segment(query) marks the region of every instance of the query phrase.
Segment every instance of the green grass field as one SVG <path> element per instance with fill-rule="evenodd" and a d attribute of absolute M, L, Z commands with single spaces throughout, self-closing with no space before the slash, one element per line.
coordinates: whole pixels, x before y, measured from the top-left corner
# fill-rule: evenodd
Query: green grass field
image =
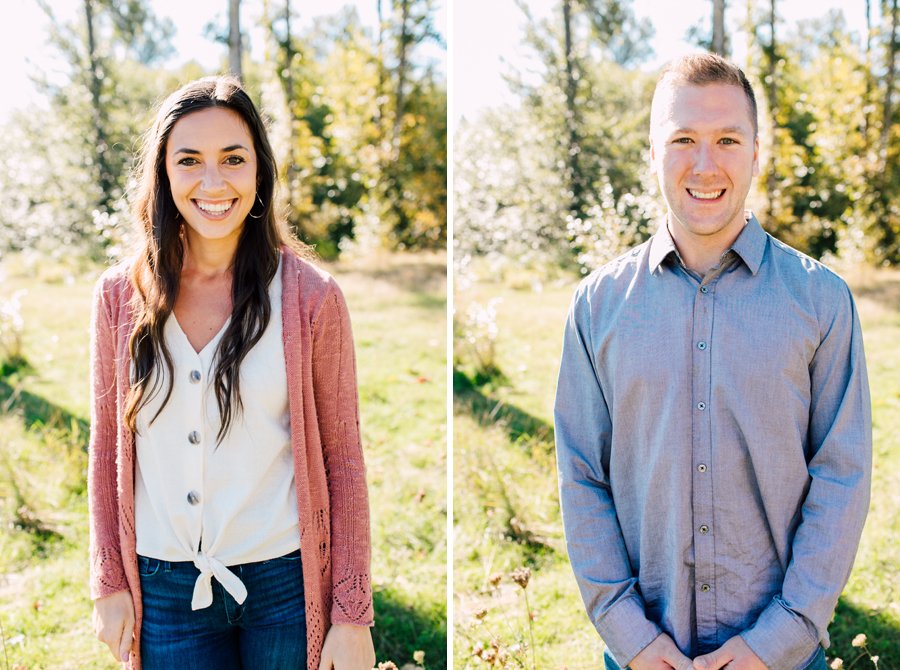
<path fill-rule="evenodd" d="M 454 669 L 497 667 L 544 669 L 602 668 L 602 644 L 587 618 L 566 558 L 559 513 L 552 429 L 552 408 L 565 314 L 577 281 L 567 277 L 535 286 L 526 277 L 502 282 L 493 279 L 475 284 L 455 301 L 457 320 L 464 320 L 470 301 L 485 306 L 494 300 L 497 330 L 493 359 L 499 371 L 477 382 L 472 346 L 462 343 L 455 346 L 454 405 Z M 858 633 L 866 634 L 870 653 L 878 656 L 881 670 L 900 669 L 900 490 L 900 271 L 868 270 L 849 277 L 862 320 L 874 410 L 874 481 L 871 507 L 855 567 L 830 629 L 833 644 L 827 656 L 844 660 L 844 668 L 873 668 L 863 649 L 850 646 Z M 513 569 L 527 566 L 532 573 L 526 591 L 511 578 Z M 484 340 L 479 344 L 482 364 L 492 357 Z"/>
<path fill-rule="evenodd" d="M 0 670 L 119 668 L 91 632 L 88 578 L 85 478 L 88 431 L 88 328 L 91 288 L 100 268 L 22 257 L 7 258 L 2 265 L 0 302 L 22 289 L 23 353 L 29 365 L 0 374 L 0 639 Z M 357 349 L 363 435 L 372 512 L 374 598 L 376 613 L 375 642 L 379 661 L 392 660 L 399 666 L 412 662 L 415 650 L 425 651 L 425 668 L 446 669 L 446 418 L 446 268 L 444 255 L 386 255 L 327 266 L 340 283 L 349 304 Z"/>

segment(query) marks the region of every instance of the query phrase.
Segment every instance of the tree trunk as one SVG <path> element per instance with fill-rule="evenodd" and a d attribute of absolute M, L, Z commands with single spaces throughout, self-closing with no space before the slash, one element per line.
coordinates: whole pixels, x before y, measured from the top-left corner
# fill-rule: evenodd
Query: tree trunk
<path fill-rule="evenodd" d="M 410 18 L 410 5 L 413 0 L 400 0 L 401 19 L 400 24 L 400 33 L 398 41 L 397 89 L 395 96 L 395 112 L 392 137 L 393 159 L 398 160 L 400 156 L 400 140 L 405 100 L 404 96 L 408 65 L 408 47 L 411 37 L 409 22 Z"/>
<path fill-rule="evenodd" d="M 726 0 L 713 0 L 713 24 L 712 47 L 713 52 L 726 57 L 725 42 L 724 19 Z"/>
<path fill-rule="evenodd" d="M 229 0 L 229 35 L 228 39 L 229 51 L 229 71 L 240 79 L 242 79 L 242 67 L 241 62 L 242 51 L 240 21 L 240 0 Z"/>
<path fill-rule="evenodd" d="M 774 207 L 775 192 L 777 185 L 777 178 L 775 160 L 775 152 L 777 144 L 777 91 L 776 74 L 778 57 L 777 56 L 776 33 L 776 0 L 770 0 L 769 26 L 770 32 L 770 43 L 768 47 L 769 54 L 766 90 L 768 101 L 770 120 L 770 156 L 766 182 L 767 206 L 767 220 L 770 224 L 774 219 Z"/>
<path fill-rule="evenodd" d="M 886 167 L 888 144 L 893 115 L 892 100 L 896 69 L 898 10 L 898 0 L 891 0 L 890 36 L 886 49 L 886 60 L 885 91 L 882 109 L 882 123 L 879 147 L 879 153 L 883 167 Z"/>
<path fill-rule="evenodd" d="M 101 192 L 98 204 L 99 209 L 109 212 L 113 197 L 112 191 L 113 183 L 108 157 L 108 141 L 106 135 L 106 116 L 102 103 L 101 96 L 103 75 L 100 59 L 97 53 L 94 32 L 93 0 L 84 0 L 84 6 L 87 29 L 87 48 L 89 75 L 89 88 L 91 99 L 95 133 L 97 176 Z"/>
<path fill-rule="evenodd" d="M 869 135 L 871 124 L 870 103 L 872 99 L 872 67 L 871 50 L 873 30 L 871 19 L 871 0 L 865 0 L 866 33 L 865 52 L 865 94 L 863 105 L 863 130 L 862 132 L 865 151 L 867 155 L 870 144 Z"/>
<path fill-rule="evenodd" d="M 377 0 L 376 7 L 377 11 L 378 29 L 377 51 L 378 63 L 377 104 L 377 112 L 378 116 L 377 123 L 379 130 L 379 137 L 383 139 L 384 135 L 383 121 L 384 119 L 384 100 L 385 78 L 384 39 L 385 27 L 382 8 L 382 0 Z"/>
<path fill-rule="evenodd" d="M 567 167 L 569 188 L 571 195 L 569 210 L 573 217 L 580 219 L 584 216 L 584 207 L 583 198 L 584 192 L 579 161 L 580 147 L 578 116 L 578 111 L 576 102 L 577 90 L 577 79 L 576 75 L 577 65 L 573 48 L 572 33 L 572 0 L 563 0 L 562 4 L 564 28 L 565 93 L 566 104 L 565 115 L 565 121 L 567 140 Z"/>
<path fill-rule="evenodd" d="M 292 11 L 290 0 L 285 0 L 284 17 L 285 27 L 283 73 L 286 102 L 289 118 L 289 150 L 290 161 L 287 167 L 287 203 L 289 212 L 293 212 L 293 205 L 297 179 L 296 134 L 295 128 L 296 122 L 292 64 L 294 56 L 291 23 L 291 15 Z M 300 225 L 298 221 L 298 231 Z"/>

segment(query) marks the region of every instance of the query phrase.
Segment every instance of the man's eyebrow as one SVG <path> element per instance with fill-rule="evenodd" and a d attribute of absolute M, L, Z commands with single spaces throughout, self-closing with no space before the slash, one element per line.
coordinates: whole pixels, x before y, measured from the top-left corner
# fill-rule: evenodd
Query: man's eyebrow
<path fill-rule="evenodd" d="M 240 149 L 248 152 L 249 154 L 249 149 L 243 145 L 239 144 L 234 144 L 223 148 L 220 152 L 225 153 Z M 190 154 L 195 155 L 199 155 L 201 152 L 195 149 L 183 147 L 178 149 L 174 152 L 175 154 L 182 153 Z"/>
<path fill-rule="evenodd" d="M 717 129 L 714 132 L 718 134 L 749 134 L 747 129 L 741 126 L 729 126 Z M 670 133 L 670 135 L 683 134 L 697 134 L 697 130 L 690 128 L 677 128 Z"/>

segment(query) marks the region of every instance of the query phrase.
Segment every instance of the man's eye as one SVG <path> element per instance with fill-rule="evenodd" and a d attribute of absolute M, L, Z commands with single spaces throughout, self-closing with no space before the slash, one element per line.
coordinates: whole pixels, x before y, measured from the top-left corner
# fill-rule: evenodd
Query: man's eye
<path fill-rule="evenodd" d="M 723 138 L 719 141 L 723 144 L 728 145 L 738 144 L 736 140 L 732 138 Z"/>
<path fill-rule="evenodd" d="M 239 165 L 246 162 L 243 157 L 234 155 L 235 156 L 229 156 L 225 159 L 225 163 L 229 165 Z"/>
<path fill-rule="evenodd" d="M 682 137 L 680 138 L 676 138 L 673 143 L 687 144 L 692 142 L 691 138 L 686 137 Z"/>

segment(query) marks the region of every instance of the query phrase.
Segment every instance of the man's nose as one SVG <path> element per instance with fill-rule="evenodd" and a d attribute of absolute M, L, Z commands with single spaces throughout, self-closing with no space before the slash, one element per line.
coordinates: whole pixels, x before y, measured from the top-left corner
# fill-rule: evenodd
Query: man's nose
<path fill-rule="evenodd" d="M 712 148 L 708 144 L 700 142 L 694 154 L 694 163 L 693 170 L 694 174 L 707 174 L 716 171 L 717 167 L 715 161 Z"/>

